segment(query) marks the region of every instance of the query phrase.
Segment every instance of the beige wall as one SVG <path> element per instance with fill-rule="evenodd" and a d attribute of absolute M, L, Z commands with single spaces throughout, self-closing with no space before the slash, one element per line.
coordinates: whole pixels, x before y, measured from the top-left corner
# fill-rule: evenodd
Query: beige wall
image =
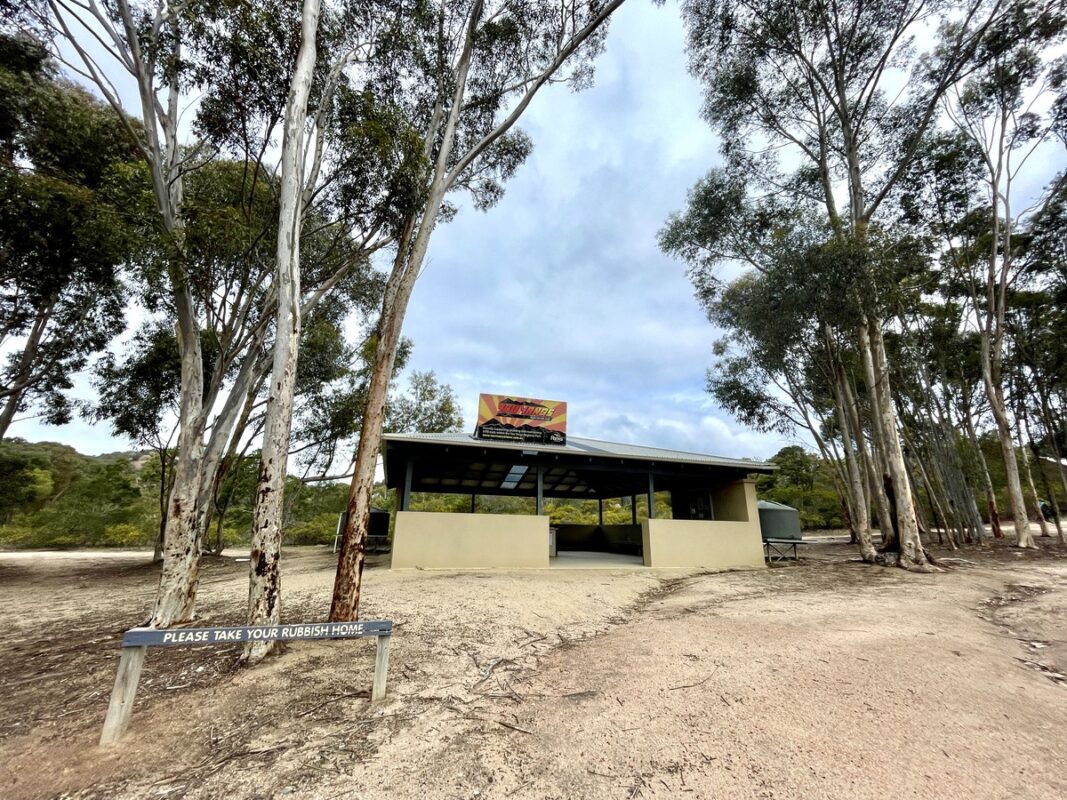
<path fill-rule="evenodd" d="M 716 521 L 651 519 L 642 522 L 644 565 L 656 568 L 698 568 L 715 569 L 760 568 L 765 565 L 756 502 L 754 483 L 750 481 L 739 481 L 714 491 Z M 722 516 L 728 515 L 734 521 L 723 521 Z"/>
<path fill-rule="evenodd" d="M 549 516 L 421 512 L 399 511 L 396 515 L 392 552 L 392 568 L 416 567 L 452 569 L 500 567 L 505 568 L 547 568 L 549 564 Z"/>
<path fill-rule="evenodd" d="M 758 520 L 754 483 L 750 481 L 742 480 L 715 487 L 711 490 L 713 513 L 714 520 L 728 521 L 747 522 L 754 519 Z"/>

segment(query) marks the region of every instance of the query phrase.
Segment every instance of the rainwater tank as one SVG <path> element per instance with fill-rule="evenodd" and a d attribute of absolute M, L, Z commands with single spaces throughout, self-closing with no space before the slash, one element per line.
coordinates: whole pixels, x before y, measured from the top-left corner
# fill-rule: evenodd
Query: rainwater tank
<path fill-rule="evenodd" d="M 802 539 L 799 510 L 773 501 L 760 500 L 757 504 L 760 522 L 762 539 Z"/>

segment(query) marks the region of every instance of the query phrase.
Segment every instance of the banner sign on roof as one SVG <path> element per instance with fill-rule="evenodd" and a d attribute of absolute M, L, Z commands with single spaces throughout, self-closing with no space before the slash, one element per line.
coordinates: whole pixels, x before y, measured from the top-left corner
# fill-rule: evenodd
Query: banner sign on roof
<path fill-rule="evenodd" d="M 502 395 L 480 394 L 479 412 L 475 435 L 481 439 L 559 445 L 566 445 L 566 402 L 543 400 Z"/>

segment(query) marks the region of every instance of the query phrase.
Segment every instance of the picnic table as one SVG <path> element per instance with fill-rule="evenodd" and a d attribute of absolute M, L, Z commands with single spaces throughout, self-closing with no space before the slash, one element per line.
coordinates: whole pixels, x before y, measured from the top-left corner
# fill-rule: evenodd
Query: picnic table
<path fill-rule="evenodd" d="M 798 560 L 798 553 L 797 549 L 798 545 L 808 544 L 804 540 L 792 538 L 765 538 L 763 541 L 766 561 L 772 562 L 785 560 L 790 557 L 789 554 L 790 548 L 792 552 L 791 556 L 793 560 Z"/>

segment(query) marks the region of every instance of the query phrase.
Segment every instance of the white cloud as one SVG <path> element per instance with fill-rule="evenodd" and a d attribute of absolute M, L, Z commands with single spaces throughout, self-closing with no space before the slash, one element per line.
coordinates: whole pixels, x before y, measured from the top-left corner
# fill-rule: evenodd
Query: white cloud
<path fill-rule="evenodd" d="M 468 207 L 434 234 L 426 270 L 415 290 L 404 331 L 415 343 L 410 368 L 433 371 L 457 391 L 469 429 L 473 430 L 479 391 L 510 392 L 569 401 L 572 435 L 739 456 L 768 457 L 785 441 L 745 430 L 716 408 L 703 388 L 715 333 L 694 299 L 682 265 L 659 252 L 655 237 L 669 214 L 683 206 L 688 188 L 718 160 L 716 139 L 700 117 L 701 92 L 687 72 L 683 30 L 677 7 L 632 3 L 624 5 L 612 22 L 606 49 L 597 66 L 596 86 L 580 94 L 553 85 L 534 101 L 521 124 L 534 140 L 535 151 L 508 187 L 502 203 L 484 215 Z M 64 440 L 88 452 L 123 449 L 129 444 L 109 437 L 106 429 L 80 423 L 56 429 L 25 422 L 13 435 Z"/>

